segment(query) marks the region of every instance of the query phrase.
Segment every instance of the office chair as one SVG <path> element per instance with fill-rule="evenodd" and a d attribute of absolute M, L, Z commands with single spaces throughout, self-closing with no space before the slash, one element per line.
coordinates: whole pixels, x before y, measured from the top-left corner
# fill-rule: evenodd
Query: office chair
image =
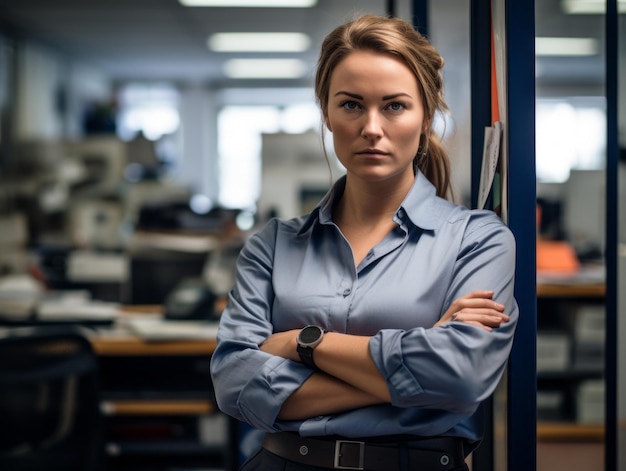
<path fill-rule="evenodd" d="M 97 358 L 88 339 L 79 327 L 67 326 L 51 327 L 29 327 L 0 330 L 0 471 L 41 471 L 46 470 L 89 471 L 102 469 L 103 447 L 102 443 L 98 369 Z"/>

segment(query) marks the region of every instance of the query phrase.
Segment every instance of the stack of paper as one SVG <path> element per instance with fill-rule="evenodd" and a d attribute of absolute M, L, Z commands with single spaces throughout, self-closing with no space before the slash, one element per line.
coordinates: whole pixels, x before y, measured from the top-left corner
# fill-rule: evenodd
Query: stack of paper
<path fill-rule="evenodd" d="M 131 331 L 145 340 L 168 340 L 191 339 L 215 339 L 217 332 L 217 323 L 200 322 L 192 321 L 176 321 L 153 318 L 145 318 L 141 316 L 137 316 L 126 320 L 126 324 Z"/>

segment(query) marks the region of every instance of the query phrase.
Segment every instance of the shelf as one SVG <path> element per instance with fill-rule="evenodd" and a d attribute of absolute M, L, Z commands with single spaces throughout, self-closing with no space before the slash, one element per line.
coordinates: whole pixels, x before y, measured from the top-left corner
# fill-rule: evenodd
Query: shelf
<path fill-rule="evenodd" d="M 590 378 L 601 379 L 605 373 L 600 369 L 595 370 L 593 369 L 570 369 L 566 370 L 537 370 L 537 380 L 550 380 L 573 381 L 578 381 Z"/>
<path fill-rule="evenodd" d="M 107 415 L 196 415 L 209 414 L 215 410 L 214 406 L 209 400 L 117 400 L 113 401 L 104 401 L 101 405 L 101 410 Z"/>
<path fill-rule="evenodd" d="M 604 283 L 590 284 L 557 284 L 541 283 L 537 285 L 537 298 L 596 298 L 600 299 L 604 297 L 606 293 L 606 287 Z"/>
<path fill-rule="evenodd" d="M 564 442 L 562 441 L 573 442 L 603 442 L 605 435 L 605 429 L 604 424 L 586 424 L 562 422 L 539 422 L 537 428 L 537 439 L 542 442 L 555 441 Z"/>

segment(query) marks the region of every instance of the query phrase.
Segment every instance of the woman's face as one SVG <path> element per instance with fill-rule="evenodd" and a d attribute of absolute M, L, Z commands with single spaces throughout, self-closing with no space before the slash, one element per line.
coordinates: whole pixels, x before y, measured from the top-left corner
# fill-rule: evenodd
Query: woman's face
<path fill-rule="evenodd" d="M 350 54 L 337 65 L 331 76 L 327 111 L 325 117 L 326 125 L 333 134 L 334 148 L 339 160 L 350 175 L 372 182 L 393 179 L 413 178 L 412 163 L 418 149 L 421 133 L 425 128 L 423 103 L 417 80 L 409 68 L 400 60 L 387 54 L 368 51 L 358 51 Z"/>

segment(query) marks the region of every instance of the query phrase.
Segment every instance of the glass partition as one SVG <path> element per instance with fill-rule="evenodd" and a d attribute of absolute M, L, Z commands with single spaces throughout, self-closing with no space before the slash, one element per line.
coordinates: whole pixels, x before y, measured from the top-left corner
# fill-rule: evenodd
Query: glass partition
<path fill-rule="evenodd" d="M 606 249 L 607 105 L 605 87 L 605 15 L 601 12 L 576 12 L 568 8 L 573 2 L 536 0 L 536 154 L 537 176 L 537 414 L 538 418 L 537 469 L 571 469 L 593 471 L 604 469 L 605 453 L 605 405 L 606 269 L 605 262 Z"/>

